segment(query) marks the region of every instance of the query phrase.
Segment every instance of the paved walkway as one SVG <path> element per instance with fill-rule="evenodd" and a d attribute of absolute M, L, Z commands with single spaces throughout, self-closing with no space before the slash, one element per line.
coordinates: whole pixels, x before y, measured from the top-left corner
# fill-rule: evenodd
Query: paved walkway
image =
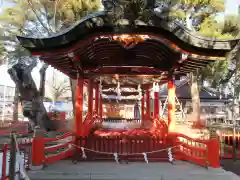
<path fill-rule="evenodd" d="M 29 175 L 32 180 L 47 180 L 45 179 L 72 180 L 78 179 L 81 180 L 113 180 L 240 180 L 240 177 L 230 172 L 224 170 L 220 168 L 218 169 L 206 169 L 202 167 L 184 162 L 180 161 L 175 162 L 175 166 L 169 163 L 153 163 L 145 164 L 147 163 L 134 162 L 127 164 L 117 164 L 113 162 L 83 162 L 76 164 L 72 164 L 72 162 L 67 160 L 63 160 L 49 166 L 45 170 L 31 171 L 30 170 Z"/>

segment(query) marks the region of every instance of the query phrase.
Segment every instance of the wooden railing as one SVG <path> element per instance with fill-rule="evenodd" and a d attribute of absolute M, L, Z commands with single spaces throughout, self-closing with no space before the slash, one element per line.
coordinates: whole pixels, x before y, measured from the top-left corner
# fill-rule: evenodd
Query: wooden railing
<path fill-rule="evenodd" d="M 64 159 L 72 155 L 74 151 L 74 149 L 71 144 L 74 144 L 74 139 L 73 134 L 70 132 L 56 138 L 52 138 L 36 137 L 33 139 L 32 148 L 32 161 L 34 166 L 48 165 L 62 159 Z"/>
<path fill-rule="evenodd" d="M 59 160 L 64 159 L 72 155 L 75 149 L 71 146 L 76 143 L 75 142 L 75 138 L 73 133 L 72 132 L 68 132 L 63 135 L 55 138 L 45 138 L 42 136 L 38 136 L 33 138 L 32 147 L 33 154 L 32 159 L 33 164 L 36 166 L 46 165 L 52 163 L 53 163 Z M 87 136 L 92 128 L 94 123 L 100 122 L 100 124 L 102 120 L 95 114 L 97 113 L 93 113 L 92 119 L 90 115 L 91 114 L 87 114 L 83 123 L 83 129 L 82 136 Z"/>
<path fill-rule="evenodd" d="M 143 153 L 146 153 L 147 157 L 149 161 L 168 161 L 168 149 L 170 146 L 165 140 L 164 138 L 154 137 L 102 137 L 78 137 L 76 143 L 77 147 L 84 147 L 85 151 L 86 158 L 82 158 L 83 156 L 82 152 L 76 150 L 75 158 L 81 161 L 92 160 L 102 160 L 115 161 L 114 154 L 117 153 L 119 160 L 140 161 L 144 161 Z"/>
<path fill-rule="evenodd" d="M 19 134 L 24 134 L 24 135 L 28 134 L 29 125 L 28 122 L 3 122 L 1 123 L 0 124 L 0 136 L 5 136 L 5 135 L 9 136 L 10 132 L 14 131 L 18 133 Z"/>
<path fill-rule="evenodd" d="M 88 112 L 83 123 L 83 130 L 82 137 L 88 136 L 94 124 L 98 123 L 102 123 L 102 119 L 98 116 L 96 112 L 94 111 L 92 115 L 92 117 Z"/>
<path fill-rule="evenodd" d="M 227 133 L 222 133 L 220 136 L 220 157 L 224 159 L 234 159 L 232 158 L 240 159 L 240 132 L 236 132 L 235 135 L 235 143 L 234 140 L 234 136 L 232 132 L 225 132 Z M 234 157 L 234 150 L 236 153 L 236 157 Z"/>
<path fill-rule="evenodd" d="M 203 166 L 210 167 L 219 168 L 220 166 L 219 145 L 219 140 L 218 138 L 202 140 L 202 139 L 191 138 L 183 134 L 175 133 L 170 133 L 169 136 L 172 140 L 171 140 L 173 145 L 174 144 L 178 146 L 177 148 L 174 148 L 174 158 L 180 160 L 186 160 Z"/>
<path fill-rule="evenodd" d="M 31 141 L 27 140 L 23 140 L 20 142 L 18 142 L 18 145 L 20 150 L 21 156 L 23 160 L 23 164 L 16 162 L 16 171 L 15 169 L 16 174 L 19 174 L 21 170 L 21 168 L 25 168 L 26 170 L 30 170 L 31 166 L 31 159 L 32 155 L 31 150 Z M 1 158 L 2 163 L 1 176 L 1 180 L 5 180 L 9 179 L 10 169 L 9 169 L 10 151 L 10 145 L 5 143 L 0 151 L 2 154 L 2 160 Z"/>

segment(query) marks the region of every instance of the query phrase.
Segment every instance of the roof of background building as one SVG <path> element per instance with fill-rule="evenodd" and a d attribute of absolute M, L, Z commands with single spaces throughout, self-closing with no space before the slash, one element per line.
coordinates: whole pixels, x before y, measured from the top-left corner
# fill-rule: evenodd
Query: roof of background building
<path fill-rule="evenodd" d="M 178 81 L 176 81 L 176 95 L 178 99 L 191 99 L 191 92 L 188 78 Z M 199 93 L 200 99 L 214 100 L 224 100 L 229 99 L 227 98 L 219 92 L 213 89 L 208 88 L 206 87 L 202 87 Z M 165 86 L 160 90 L 159 95 L 159 97 L 162 99 L 166 98 L 168 94 L 168 91 L 167 86 Z"/>

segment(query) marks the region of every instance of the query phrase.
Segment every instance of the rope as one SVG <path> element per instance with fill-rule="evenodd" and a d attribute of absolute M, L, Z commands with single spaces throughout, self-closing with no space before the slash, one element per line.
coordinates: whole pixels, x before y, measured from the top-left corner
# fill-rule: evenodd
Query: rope
<path fill-rule="evenodd" d="M 151 154 L 164 151 L 168 151 L 168 156 L 171 162 L 173 160 L 172 153 L 172 149 L 180 146 L 184 144 L 185 143 L 180 143 L 180 144 L 170 147 L 158 150 L 151 151 L 147 152 L 136 153 L 132 153 L 128 154 L 124 153 L 117 153 L 118 155 L 122 155 L 122 156 L 126 155 L 130 156 L 135 155 L 144 155 L 144 157 L 145 157 L 144 153 L 147 154 Z M 84 158 L 86 158 L 86 155 L 84 150 L 86 150 L 97 153 L 102 154 L 110 155 L 114 155 L 115 157 L 116 152 L 105 152 L 91 149 L 76 145 L 77 144 L 69 143 L 73 146 L 82 150 Z M 56 140 L 63 140 L 61 139 L 57 137 L 56 136 Z M 201 137 L 205 136 L 203 135 L 201 136 L 199 137 Z"/>
<path fill-rule="evenodd" d="M 118 153 L 118 155 L 122 155 L 122 156 L 126 155 L 130 156 L 135 155 L 143 155 L 143 153 L 150 154 L 159 152 L 166 151 L 170 148 L 173 149 L 171 148 L 175 148 L 181 145 L 181 144 L 174 146 L 158 150 L 146 152 L 136 153 L 132 153 L 128 154 L 124 153 Z M 81 148 L 84 148 L 86 150 L 97 153 L 102 154 L 110 155 L 114 155 L 116 153 L 109 152 L 105 152 L 91 149 L 82 147 L 74 144 L 71 144 L 77 148 L 83 149 Z"/>

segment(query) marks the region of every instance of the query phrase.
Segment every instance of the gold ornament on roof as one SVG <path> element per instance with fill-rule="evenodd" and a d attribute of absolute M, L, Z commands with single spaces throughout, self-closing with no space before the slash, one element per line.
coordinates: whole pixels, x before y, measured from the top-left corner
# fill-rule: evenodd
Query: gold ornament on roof
<path fill-rule="evenodd" d="M 146 41 L 144 40 L 150 37 L 146 35 L 134 35 L 128 34 L 124 34 L 122 35 L 117 35 L 113 36 L 113 40 L 119 41 L 123 46 L 123 47 L 128 49 L 131 48 L 133 48 L 136 44 Z"/>

